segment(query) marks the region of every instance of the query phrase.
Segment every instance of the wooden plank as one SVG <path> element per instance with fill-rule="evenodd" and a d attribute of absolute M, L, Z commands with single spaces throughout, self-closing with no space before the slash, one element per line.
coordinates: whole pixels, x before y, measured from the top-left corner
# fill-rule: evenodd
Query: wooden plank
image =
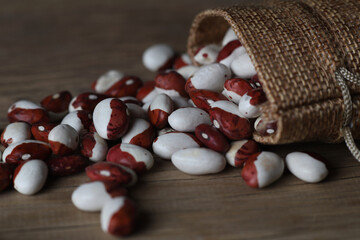
<path fill-rule="evenodd" d="M 289 152 L 297 150 L 317 151 L 330 160 L 330 176 L 321 184 L 305 184 L 287 172 L 278 182 L 263 190 L 250 189 L 241 179 L 240 170 L 228 167 L 221 174 L 198 177 L 186 175 L 176 170 L 169 161 L 157 159 L 153 169 L 140 177 L 139 183 L 130 190 L 131 196 L 139 204 L 141 214 L 138 229 L 129 239 L 300 239 L 358 239 L 360 206 L 359 196 L 360 166 L 350 155 L 343 144 L 306 143 L 278 146 L 263 146 L 266 150 L 274 151 L 284 156 Z M 53 1 L 38 0 L 34 1 L 2 1 L 0 12 L 0 126 L 5 128 L 7 108 L 16 100 L 22 98 L 39 101 L 46 95 L 64 89 L 70 90 L 74 95 L 88 90 L 91 82 L 108 69 L 120 69 L 128 74 L 135 74 L 146 80 L 154 79 L 154 74 L 145 70 L 141 62 L 141 56 L 144 49 L 154 43 L 163 42 L 171 44 L 179 51 L 184 51 L 189 27 L 195 14 L 206 8 L 231 4 L 238 1 L 193 1 L 187 0 L 172 2 L 163 0 L 151 1 L 123 1 L 107 0 Z M 63 178 L 50 179 L 44 190 L 34 196 L 24 196 L 10 189 L 0 194 L 0 239 L 116 239 L 101 232 L 99 214 L 78 211 L 72 204 L 70 198 L 75 187 L 87 181 L 86 174 L 82 173 Z"/>

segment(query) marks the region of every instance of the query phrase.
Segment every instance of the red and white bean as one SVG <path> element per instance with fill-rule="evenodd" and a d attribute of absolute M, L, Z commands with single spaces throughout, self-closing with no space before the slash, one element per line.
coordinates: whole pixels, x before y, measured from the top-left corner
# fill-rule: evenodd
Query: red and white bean
<path fill-rule="evenodd" d="M 154 159 L 151 153 L 146 149 L 136 145 L 132 144 L 125 143 L 121 143 L 116 145 L 109 149 L 106 159 L 108 162 L 112 162 L 120 164 L 129 168 L 133 170 L 137 173 L 142 173 L 146 171 L 151 169 L 154 163 Z"/>
<path fill-rule="evenodd" d="M 40 191 L 43 187 L 46 181 L 48 173 L 48 168 L 45 162 L 41 160 L 29 160 L 22 163 L 15 169 L 14 176 L 14 188 L 20 193 L 26 195 L 32 195 Z"/>
<path fill-rule="evenodd" d="M 212 90 L 210 91 L 221 92 L 223 89 L 224 83 L 227 79 L 231 77 L 231 72 L 229 68 L 222 64 L 216 63 L 203 66 L 197 71 L 187 80 L 186 87 L 186 91 L 189 93 L 194 90 L 199 89 Z"/>
<path fill-rule="evenodd" d="M 71 100 L 72 100 L 72 96 L 70 92 L 68 91 L 61 91 L 46 97 L 40 102 L 41 106 L 48 111 L 51 121 L 54 122 L 61 120 L 66 114 L 68 110 L 68 106 Z"/>
<path fill-rule="evenodd" d="M 123 236 L 127 235 L 131 233 L 135 227 L 135 222 L 137 215 L 137 210 L 136 206 L 129 198 L 125 197 L 117 197 L 111 199 L 105 203 L 101 211 L 101 225 L 102 229 L 105 233 L 109 233 L 115 236 Z"/>
<path fill-rule="evenodd" d="M 217 57 L 216 62 L 223 64 L 228 67 L 230 68 L 232 61 L 238 56 L 242 54 L 246 53 L 246 51 L 244 47 L 241 44 L 239 40 L 233 40 L 229 42 L 228 42 L 220 51 Z"/>
<path fill-rule="evenodd" d="M 1 135 L 1 144 L 6 147 L 11 144 L 19 142 L 25 140 L 31 139 L 31 129 L 30 125 L 24 122 L 13 122 L 15 123 L 10 123 L 4 130 Z"/>
<path fill-rule="evenodd" d="M 58 125 L 51 123 L 43 123 L 39 124 L 33 124 L 31 127 L 31 131 L 32 135 L 34 138 L 36 140 L 48 143 L 48 136 L 51 130 Z"/>
<path fill-rule="evenodd" d="M 136 95 L 136 98 L 140 101 L 144 103 L 150 102 L 154 101 L 153 100 L 157 95 L 158 94 L 156 90 L 155 89 L 155 81 L 151 81 L 144 83 L 144 84 L 138 91 Z"/>
<path fill-rule="evenodd" d="M 98 103 L 95 108 L 93 114 L 93 120 L 95 128 L 98 134 L 103 138 L 109 140 L 113 140 L 121 138 L 126 132 L 128 128 L 129 124 L 129 112 L 126 105 L 120 100 L 115 98 L 108 98 Z"/>
<path fill-rule="evenodd" d="M 328 174 L 328 170 L 326 164 L 326 159 L 318 154 L 307 152 L 292 152 L 287 155 L 285 161 L 286 161 L 286 165 L 290 172 L 298 178 L 305 182 L 312 183 L 316 183 L 322 181 Z"/>
<path fill-rule="evenodd" d="M 99 93 L 85 92 L 86 93 L 82 93 L 77 96 L 73 98 L 69 104 L 69 112 L 77 111 L 79 110 L 83 110 L 92 113 L 96 105 L 101 101 L 109 97 L 107 96 Z"/>
<path fill-rule="evenodd" d="M 131 186 L 133 186 L 137 181 L 137 176 L 135 172 L 131 169 L 122 165 L 116 163 L 110 162 L 100 162 L 95 164 L 94 164 L 86 168 L 86 173 L 89 178 L 93 181 L 109 181 L 118 183 L 118 184 L 126 187 Z"/>
<path fill-rule="evenodd" d="M 263 120 L 261 116 L 257 118 L 254 124 L 254 128 L 257 133 L 263 136 L 268 136 L 273 134 L 276 133 L 277 129 L 277 121 L 273 120 L 267 121 Z"/>
<path fill-rule="evenodd" d="M 92 116 L 89 112 L 81 110 L 76 111 L 68 113 L 63 119 L 62 118 L 61 124 L 66 124 L 72 127 L 80 134 L 84 131 L 87 131 L 92 123 Z"/>
<path fill-rule="evenodd" d="M 232 101 L 237 104 L 239 104 L 240 101 L 243 96 L 250 91 L 254 89 L 253 88 L 249 82 L 247 80 L 239 78 L 233 78 L 225 81 L 223 94 L 229 98 Z"/>
<path fill-rule="evenodd" d="M 133 119 L 128 131 L 127 132 L 121 139 L 123 144 L 124 143 L 128 143 L 137 145 L 144 148 L 149 148 L 151 145 L 155 137 L 155 131 L 151 124 L 145 120 L 140 118 L 136 118 L 134 119 Z"/>
<path fill-rule="evenodd" d="M 124 196 L 127 194 L 126 189 L 119 187 L 118 183 L 107 181 L 108 182 L 100 181 L 92 181 L 94 182 L 85 183 L 76 188 L 72 194 L 71 199 L 74 206 L 83 211 L 94 212 L 100 211 L 104 207 L 105 203 L 115 197 Z"/>
<path fill-rule="evenodd" d="M 261 88 L 251 90 L 242 96 L 239 102 L 239 112 L 244 116 L 247 118 L 255 118 L 261 115 L 260 105 L 266 101 L 267 100 L 265 94 Z"/>
<path fill-rule="evenodd" d="M 274 153 L 270 152 L 262 151 L 264 152 L 259 152 L 251 155 L 245 163 L 243 168 L 241 172 L 242 177 L 248 186 L 255 188 L 262 188 L 267 186 L 279 179 L 283 173 L 285 165 L 283 159 L 278 155 Z"/>
<path fill-rule="evenodd" d="M 199 69 L 199 67 L 192 65 L 187 65 L 189 66 L 185 66 L 178 69 L 176 71 L 186 79 L 187 79 L 196 73 Z"/>
<path fill-rule="evenodd" d="M 49 144 L 47 143 L 35 140 L 25 140 L 10 145 L 5 149 L 2 156 L 2 160 L 7 163 L 15 165 L 17 165 L 26 160 L 34 159 L 47 160 L 50 156 L 52 152 Z"/>
<path fill-rule="evenodd" d="M 30 124 L 42 123 L 46 123 L 50 121 L 48 112 L 43 108 L 36 104 L 28 100 L 19 100 L 10 106 L 8 110 L 8 119 L 10 123 L 15 122 L 26 122 Z"/>
<path fill-rule="evenodd" d="M 79 144 L 79 135 L 77 131 L 72 127 L 66 124 L 60 124 L 52 129 L 49 134 L 48 136 L 48 140 L 53 153 L 57 155 L 68 155 L 74 152 L 77 148 Z"/>
<path fill-rule="evenodd" d="M 251 137 L 253 129 L 248 119 L 244 118 L 240 113 L 237 106 L 233 103 L 228 101 L 218 101 L 210 105 L 213 107 L 209 110 L 209 114 L 213 124 L 217 128 L 231 140 L 239 140 L 249 138 Z"/>
<path fill-rule="evenodd" d="M 195 90 L 189 93 L 192 101 L 196 107 L 200 108 L 207 111 L 210 109 L 211 109 L 211 104 L 212 104 L 217 101 L 226 100 L 228 99 L 222 94 L 214 91 L 206 90 Z"/>
<path fill-rule="evenodd" d="M 178 109 L 171 113 L 169 117 L 168 118 L 168 122 L 169 124 L 174 130 L 182 132 L 194 132 L 196 127 L 201 124 L 211 124 L 211 121 L 208 113 L 201 109 L 192 107 L 185 107 L 187 108 L 182 108 Z"/>
<path fill-rule="evenodd" d="M 188 54 L 186 53 L 181 54 L 180 56 L 176 57 L 173 64 L 173 68 L 177 70 L 178 69 L 183 68 L 181 67 L 187 66 L 192 64 L 191 60 Z"/>
<path fill-rule="evenodd" d="M 224 46 L 229 43 L 229 42 L 237 39 L 237 37 L 235 33 L 231 27 L 226 31 L 226 33 L 224 35 L 222 42 L 222 46 Z"/>
<path fill-rule="evenodd" d="M 196 53 L 195 54 L 194 59 L 197 63 L 201 65 L 205 65 L 213 63 L 216 61 L 218 54 L 220 50 L 220 46 L 216 44 L 208 44 L 198 49 Z"/>
<path fill-rule="evenodd" d="M 153 142 L 152 148 L 154 153 L 160 157 L 164 159 L 171 159 L 171 156 L 176 152 L 182 149 L 190 148 L 199 147 L 201 146 L 201 142 L 194 136 L 190 134 L 178 132 L 171 132 L 157 137 Z"/>
<path fill-rule="evenodd" d="M 148 113 L 150 122 L 157 128 L 164 128 L 168 123 L 168 118 L 169 116 L 172 112 L 174 108 L 174 104 L 170 97 L 164 94 L 160 94 L 150 103 Z"/>
<path fill-rule="evenodd" d="M 254 75 L 256 74 L 256 71 L 254 65 L 253 65 L 249 55 L 246 53 L 239 55 L 231 62 L 231 64 L 230 68 L 234 75 L 240 78 L 249 79 Z"/>
<path fill-rule="evenodd" d="M 227 161 L 231 166 L 236 167 L 243 167 L 244 163 L 248 160 L 250 156 L 258 152 L 259 152 L 259 147 L 257 143 L 253 140 L 251 139 L 249 140 L 244 140 L 236 141 L 232 142 L 230 148 L 226 153 L 226 157 Z"/>
<path fill-rule="evenodd" d="M 121 72 L 117 70 L 109 70 L 109 71 L 99 77 L 96 81 L 92 83 L 91 88 L 98 93 L 104 93 L 120 79 L 123 78 L 124 74 Z"/>
<path fill-rule="evenodd" d="M 167 72 L 162 72 L 157 74 L 155 78 L 155 88 L 158 93 L 163 93 L 171 97 L 187 97 L 187 94 L 185 90 L 185 86 L 186 80 L 183 78 L 184 77 L 175 71 L 165 71 Z"/>
<path fill-rule="evenodd" d="M 229 145 L 228 141 L 224 135 L 215 128 L 207 124 L 201 124 L 196 127 L 195 132 L 196 137 L 207 147 L 215 151 L 220 152 L 225 152 L 229 149 Z"/>
<path fill-rule="evenodd" d="M 84 170 L 87 165 L 87 160 L 88 159 L 83 156 L 76 154 L 72 154 L 74 155 L 60 156 L 54 156 L 54 155 L 49 159 L 46 162 L 49 168 L 49 173 L 50 175 L 59 177 L 71 175 L 80 172 Z"/>
<path fill-rule="evenodd" d="M 105 94 L 112 97 L 118 97 L 116 98 L 127 96 L 135 96 L 137 92 L 138 89 L 142 86 L 142 82 L 138 77 L 134 76 L 124 76 L 124 77 L 115 82 L 110 88 L 106 90 L 104 94 Z"/>
<path fill-rule="evenodd" d="M 189 148 L 181 150 L 176 152 L 172 155 L 171 160 L 175 167 L 181 171 L 188 174 L 193 175 L 200 175 L 216 173 L 220 172 L 224 169 L 226 165 L 226 161 L 223 155 L 217 152 L 207 148 Z"/>
<path fill-rule="evenodd" d="M 169 45 L 163 44 L 158 44 L 151 46 L 147 49 L 144 52 L 142 58 L 143 65 L 149 70 L 153 72 L 156 72 L 165 70 L 172 67 L 172 63 L 174 59 L 175 55 L 175 53 L 173 49 Z"/>
<path fill-rule="evenodd" d="M 91 132 L 82 136 L 80 145 L 81 147 L 81 154 L 85 157 L 90 158 L 88 159 L 94 162 L 97 162 L 105 160 L 108 149 L 108 146 L 106 141 L 98 135 L 99 134 L 95 132 L 91 133 Z"/>

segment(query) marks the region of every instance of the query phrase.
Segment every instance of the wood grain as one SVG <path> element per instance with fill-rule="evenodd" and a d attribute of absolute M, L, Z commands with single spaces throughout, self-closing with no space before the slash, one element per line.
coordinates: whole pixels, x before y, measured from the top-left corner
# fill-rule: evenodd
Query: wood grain
<path fill-rule="evenodd" d="M 283 156 L 294 150 L 310 150 L 323 154 L 330 162 L 330 176 L 321 184 L 305 184 L 287 172 L 278 182 L 263 190 L 250 189 L 241 179 L 239 170 L 228 167 L 221 174 L 197 177 L 184 174 L 178 171 L 167 161 L 157 159 L 153 170 L 140 177 L 140 181 L 131 191 L 131 195 L 140 207 L 141 213 L 138 230 L 127 239 L 311 239 L 358 239 L 360 234 L 359 224 L 360 220 L 360 165 L 350 155 L 343 144 L 331 145 L 319 143 L 308 143 L 279 146 L 263 146 L 268 150 L 274 151 Z M 180 51 L 185 50 L 188 31 L 194 15 L 204 9 L 239 2 L 228 0 L 193 1 L 189 0 L 176 1 L 121 1 L 109 0 L 75 1 L 36 0 L 32 1 L 1 1 L 0 18 L 0 127 L 5 127 L 7 123 L 6 115 L 7 109 L 15 100 L 25 98 L 38 102 L 46 95 L 65 89 L 70 90 L 74 95 L 89 89 L 90 84 L 101 74 L 110 69 L 119 69 L 129 74 L 139 75 L 143 80 L 151 80 L 155 75 L 145 70 L 141 62 L 141 54 L 149 45 L 161 42 L 168 43 Z M 100 230 L 99 213 L 87 213 L 79 211 L 71 204 L 70 195 L 77 185 L 88 181 L 85 173 L 49 181 L 44 190 L 34 196 L 24 196 L 10 189 L 0 194 L 0 239 L 115 239 Z"/>

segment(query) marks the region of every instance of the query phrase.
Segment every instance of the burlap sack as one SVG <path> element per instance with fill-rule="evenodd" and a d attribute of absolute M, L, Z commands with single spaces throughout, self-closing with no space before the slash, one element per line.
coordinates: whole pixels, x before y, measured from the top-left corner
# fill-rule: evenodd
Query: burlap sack
<path fill-rule="evenodd" d="M 335 75 L 342 66 L 354 74 L 360 74 L 360 0 L 303 0 L 301 1 L 273 1 L 251 6 L 236 6 L 220 9 L 207 10 L 196 16 L 191 27 L 188 42 L 188 52 L 192 58 L 197 48 L 209 43 L 220 43 L 227 29 L 231 26 L 246 49 L 258 73 L 259 79 L 269 102 L 262 106 L 262 115 L 265 119 L 278 120 L 278 129 L 276 134 L 264 137 L 255 134 L 254 138 L 259 142 L 267 144 L 275 144 L 317 140 L 329 142 L 339 142 L 343 136 L 341 129 L 344 122 L 344 103 L 342 93 Z M 349 83 L 353 102 L 353 109 L 351 129 L 355 138 L 360 138 L 360 88 L 353 84 Z"/>

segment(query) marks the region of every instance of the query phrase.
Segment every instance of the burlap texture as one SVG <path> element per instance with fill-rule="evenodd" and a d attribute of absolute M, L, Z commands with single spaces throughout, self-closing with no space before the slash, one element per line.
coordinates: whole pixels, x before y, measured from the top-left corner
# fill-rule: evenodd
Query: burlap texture
<path fill-rule="evenodd" d="M 278 120 L 278 129 L 275 135 L 266 136 L 254 135 L 255 140 L 268 144 L 290 143 L 294 142 L 318 140 L 329 142 L 337 142 L 342 140 L 341 131 L 344 107 L 340 89 L 337 84 L 334 73 L 340 67 L 345 67 L 352 72 L 360 74 L 360 0 L 319 0 L 279 1 L 275 0 L 256 5 L 236 6 L 220 9 L 206 10 L 196 16 L 191 27 L 188 42 L 188 52 L 192 59 L 198 47 L 210 43 L 220 43 L 226 31 L 230 25 L 247 51 L 255 67 L 267 98 L 268 102 L 261 107 L 264 119 Z M 350 85 L 354 106 L 352 128 L 355 139 L 360 137 L 360 88 Z"/>

